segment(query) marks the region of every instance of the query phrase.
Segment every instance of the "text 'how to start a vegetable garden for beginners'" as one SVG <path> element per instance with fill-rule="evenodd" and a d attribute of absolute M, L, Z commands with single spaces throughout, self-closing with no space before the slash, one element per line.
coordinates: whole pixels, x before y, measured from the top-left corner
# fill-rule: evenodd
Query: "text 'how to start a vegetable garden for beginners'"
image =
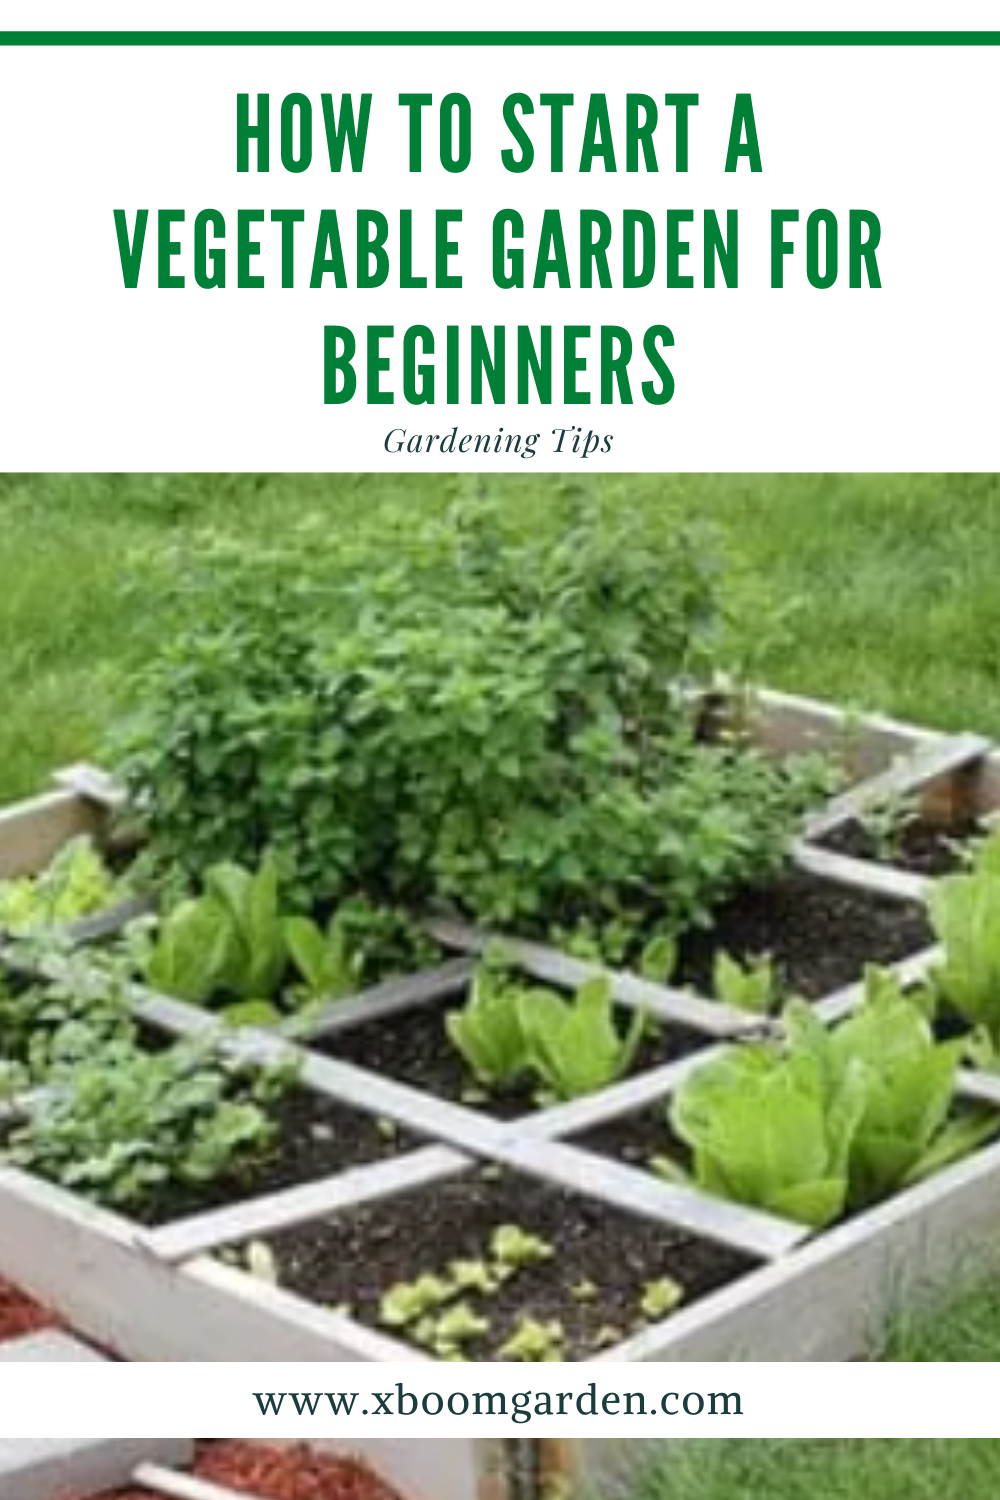
<path fill-rule="evenodd" d="M 315 32 L 268 47 L 185 33 L 168 44 L 48 45 L 0 36 L 0 133 L 9 142 L 32 120 L 32 149 L 5 154 L 4 286 L 17 291 L 5 308 L 1 392 L 6 466 L 93 469 L 478 471 L 713 470 L 720 468 L 985 469 L 998 465 L 988 338 L 999 313 L 992 264 L 998 208 L 991 192 L 995 44 L 971 34 L 961 46 L 844 44 L 669 45 L 655 33 L 632 45 L 516 31 L 484 38 L 444 32 L 432 47 L 388 38 L 376 28 L 360 39 Z M 955 224 L 961 276 L 944 262 L 940 224 Z M 913 143 L 914 101 L 934 99 L 933 125 Z M 86 140 L 87 171 L 65 143 Z"/>

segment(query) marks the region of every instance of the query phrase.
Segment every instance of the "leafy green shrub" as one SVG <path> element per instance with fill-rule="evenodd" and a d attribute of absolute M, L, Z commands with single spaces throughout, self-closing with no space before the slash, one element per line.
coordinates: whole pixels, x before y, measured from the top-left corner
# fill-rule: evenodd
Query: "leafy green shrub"
<path fill-rule="evenodd" d="M 127 995 L 120 977 L 95 972 L 83 955 L 63 956 L 63 977 L 53 982 L 22 982 L 11 976 L 0 976 L 0 1056 L 21 1070 L 21 1083 L 43 1083 L 54 1066 L 64 1066 L 95 1051 L 109 1039 L 133 1034 L 134 1028 Z"/>
<path fill-rule="evenodd" d="M 485 921 L 545 927 L 589 914 L 604 922 L 674 931 L 707 920 L 711 907 L 737 886 L 779 868 L 801 808 L 816 795 L 816 775 L 778 769 L 740 744 L 700 744 L 690 703 L 677 688 L 709 673 L 726 623 L 715 561 L 703 538 L 666 513 L 612 514 L 593 501 L 567 500 L 556 515 L 528 531 L 485 502 L 422 525 L 409 514 L 404 545 L 389 551 L 384 532 L 354 545 L 321 583 L 281 579 L 280 570 L 230 564 L 215 607 L 200 593 L 198 619 L 155 663 L 140 693 L 145 712 L 132 731 L 122 772 L 149 827 L 153 853 L 189 876 L 221 860 L 252 866 L 272 847 L 289 895 L 302 906 L 357 895 L 412 907 L 441 900 Z"/>
<path fill-rule="evenodd" d="M 691 1149 L 693 1179 L 708 1191 L 820 1228 L 847 1211 L 879 1200 L 971 1150 L 1000 1127 L 1000 1120 L 993 1111 L 952 1117 L 957 1072 L 963 1052 L 963 1041 L 937 1042 L 926 1018 L 888 976 L 872 973 L 865 1006 L 837 1026 L 827 1029 L 804 1003 L 793 1003 L 786 1012 L 787 1040 L 730 1048 L 686 1077 L 669 1109 L 672 1129 Z"/>
<path fill-rule="evenodd" d="M 220 1178 L 248 1171 L 272 1146 L 276 1130 L 268 1108 L 293 1080 L 288 1070 L 250 1073 L 212 1055 L 211 1042 L 183 1041 L 157 1053 L 145 1052 L 130 1038 L 121 1034 L 69 1062 L 52 1064 L 28 1121 L 12 1131 L 0 1157 L 113 1208 L 146 1209 L 169 1201 L 175 1191 L 203 1187 Z"/>

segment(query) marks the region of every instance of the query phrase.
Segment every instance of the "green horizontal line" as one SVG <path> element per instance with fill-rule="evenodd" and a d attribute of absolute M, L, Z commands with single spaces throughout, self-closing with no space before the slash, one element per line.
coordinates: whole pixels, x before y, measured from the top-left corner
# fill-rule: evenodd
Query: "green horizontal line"
<path fill-rule="evenodd" d="M 1000 31 L 861 30 L 589 31 L 544 30 L 438 31 L 391 30 L 365 31 L 272 30 L 76 31 L 24 31 L 0 31 L 0 46 L 203 46 L 310 46 L 331 47 L 376 46 L 435 47 L 502 46 L 533 47 L 560 46 L 598 47 L 615 46 L 672 47 L 695 46 L 919 47 L 1000 45 Z"/>

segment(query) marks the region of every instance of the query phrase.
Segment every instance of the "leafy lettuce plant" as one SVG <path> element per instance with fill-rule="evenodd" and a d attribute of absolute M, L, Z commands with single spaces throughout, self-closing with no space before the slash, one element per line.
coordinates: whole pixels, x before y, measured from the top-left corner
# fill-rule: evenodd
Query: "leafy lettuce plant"
<path fill-rule="evenodd" d="M 301 991 L 306 1000 L 337 999 L 356 992 L 360 986 L 362 965 L 359 954 L 352 950 L 344 921 L 338 911 L 330 920 L 325 929 L 308 917 L 296 916 L 288 918 L 283 929 L 289 955 L 302 979 Z"/>
<path fill-rule="evenodd" d="M 968 872 L 951 875 L 936 881 L 931 891 L 930 910 L 935 932 L 944 950 L 944 961 L 935 974 L 935 984 L 945 1002 L 971 1025 L 985 1031 L 995 1053 L 1000 1046 L 1000 835 L 995 834 L 981 845 Z"/>
<path fill-rule="evenodd" d="M 600 976 L 585 982 L 570 999 L 549 988 L 524 984 L 504 969 L 502 953 L 489 954 L 477 970 L 465 1008 L 446 1017 L 447 1034 L 480 1082 L 493 1089 L 511 1088 L 529 1077 L 537 1080 L 546 1092 L 566 1100 L 598 1090 L 624 1074 L 631 1065 L 643 1033 L 646 1018 L 636 1011 L 622 1036 L 615 1022 L 610 979 Z"/>
<path fill-rule="evenodd" d="M 850 1206 L 863 1207 L 963 1156 L 997 1131 L 1000 1121 L 993 1113 L 976 1111 L 952 1117 L 957 1072 L 964 1055 L 964 1040 L 937 1042 L 927 1018 L 891 976 L 876 973 L 869 977 L 867 1004 L 822 1038 L 821 1048 L 827 1048 L 834 1076 L 855 1070 L 864 1080 L 864 1104 L 850 1148 Z"/>
<path fill-rule="evenodd" d="M 598 976 L 582 984 L 570 1000 L 551 990 L 533 990 L 523 994 L 519 1007 L 520 1023 L 526 1045 L 528 1064 L 550 1092 L 560 1099 L 570 1099 L 599 1090 L 622 1076 L 630 1068 L 643 1034 L 645 1019 L 641 1012 L 634 1011 L 623 1036 L 615 1022 L 610 978 Z"/>
<path fill-rule="evenodd" d="M 917 1180 L 964 1154 L 996 1132 L 1000 1122 L 995 1114 L 974 1112 L 953 1117 L 956 1078 L 964 1043 L 937 1041 L 925 1015 L 888 975 L 871 973 L 864 1006 L 833 1029 L 825 1027 L 805 1004 L 794 1001 L 785 1012 L 786 1039 L 728 1049 L 684 1080 L 672 1102 L 669 1116 L 674 1133 L 691 1149 L 693 1180 L 706 1190 L 820 1228 Z"/>
<path fill-rule="evenodd" d="M 163 918 L 146 964 L 146 978 L 154 987 L 201 1005 L 221 993 L 248 1002 L 273 1000 L 285 977 L 289 958 L 285 927 L 280 908 L 277 869 L 273 857 L 267 855 L 255 873 L 233 864 L 214 865 L 205 875 L 202 895 L 180 903 Z"/>
<path fill-rule="evenodd" d="M 124 891 L 90 838 L 80 837 L 67 842 L 43 872 L 36 876 L 22 876 L 0 881 L 0 928 L 16 935 L 35 933 L 70 924 L 109 908 L 122 898 Z"/>
<path fill-rule="evenodd" d="M 497 960 L 488 957 L 477 968 L 465 1007 L 446 1016 L 447 1035 L 478 1080 L 489 1088 L 504 1089 L 513 1087 L 521 1080 L 528 1068 L 528 1048 L 521 1022 L 521 1008 L 524 997 L 532 993 L 510 976 Z"/>
<path fill-rule="evenodd" d="M 410 921 L 398 912 L 356 899 L 341 903 L 323 927 L 308 916 L 287 913 L 283 902 L 276 858 L 269 852 L 255 872 L 234 864 L 215 865 L 204 875 L 201 894 L 173 905 L 150 932 L 134 929 L 133 957 L 150 985 L 195 1004 L 225 1003 L 224 1016 L 234 1024 L 274 1024 L 286 1008 L 297 1008 L 355 993 L 370 978 L 425 964 L 436 952 Z"/>
<path fill-rule="evenodd" d="M 850 1143 L 863 1107 L 859 1081 L 853 1076 L 836 1089 L 829 1088 L 817 1060 L 811 1053 L 760 1043 L 728 1049 L 686 1078 L 673 1098 L 669 1119 L 674 1132 L 691 1150 L 691 1175 L 698 1186 L 709 1192 L 818 1228 L 842 1216 L 848 1199 Z"/>

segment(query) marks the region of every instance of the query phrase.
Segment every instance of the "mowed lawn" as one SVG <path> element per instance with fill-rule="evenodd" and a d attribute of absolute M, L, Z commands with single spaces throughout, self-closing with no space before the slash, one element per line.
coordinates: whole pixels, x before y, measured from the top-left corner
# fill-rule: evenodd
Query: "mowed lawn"
<path fill-rule="evenodd" d="M 675 1441 L 664 1447 L 664 1457 L 649 1464 L 630 1500 L 858 1500 L 862 1496 L 880 1500 L 958 1500 L 991 1500 L 1000 1490 L 1000 1441 L 990 1440 L 751 1440 Z"/>
<path fill-rule="evenodd" d="M 100 754 L 109 723 L 132 708 L 133 669 L 176 626 L 168 589 L 184 559 L 220 535 L 269 542 L 308 519 L 313 536 L 329 546 L 402 496 L 418 512 L 485 485 L 502 496 L 528 525 L 545 511 L 558 484 L 586 482 L 624 506 L 661 501 L 718 526 L 751 588 L 788 608 L 781 637 L 754 634 L 757 616 L 751 608 L 745 646 L 771 684 L 948 727 L 977 729 L 1000 736 L 1000 484 L 991 476 L 586 476 L 581 466 L 569 481 L 545 475 L 473 480 L 433 475 L 402 480 L 394 476 L 0 476 L 0 801 L 40 789 L 53 767 Z M 947 1312 L 897 1332 L 892 1352 L 901 1359 L 1000 1359 L 1000 1287 L 961 1290 Z"/>

